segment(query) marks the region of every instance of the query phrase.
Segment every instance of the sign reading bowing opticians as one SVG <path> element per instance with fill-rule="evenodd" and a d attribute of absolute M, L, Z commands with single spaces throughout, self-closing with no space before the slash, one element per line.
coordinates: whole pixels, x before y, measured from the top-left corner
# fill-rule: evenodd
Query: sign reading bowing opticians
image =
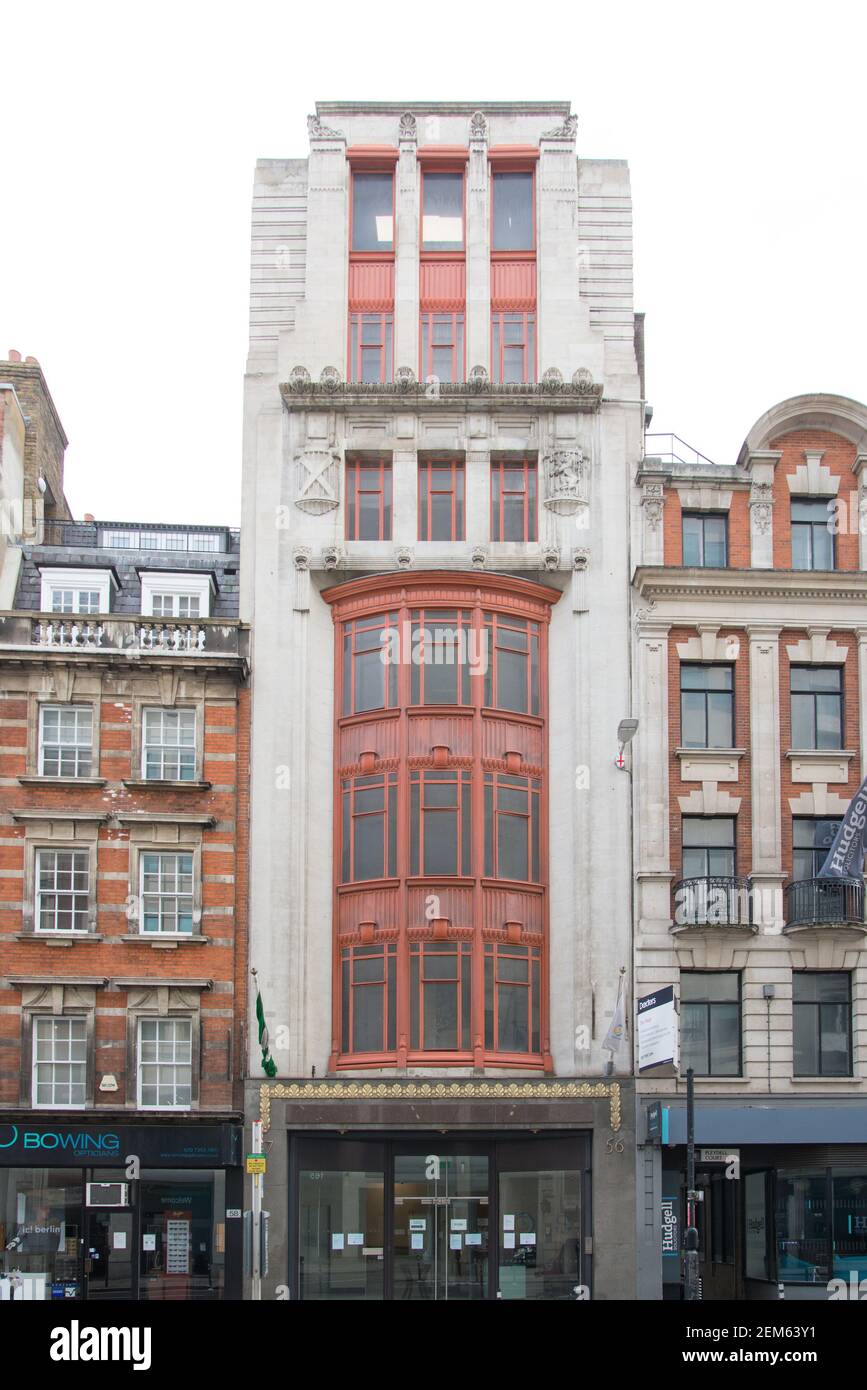
<path fill-rule="evenodd" d="M 673 986 L 667 986 L 637 1000 L 638 1063 L 640 1072 L 656 1066 L 678 1064 L 678 1018 Z"/>

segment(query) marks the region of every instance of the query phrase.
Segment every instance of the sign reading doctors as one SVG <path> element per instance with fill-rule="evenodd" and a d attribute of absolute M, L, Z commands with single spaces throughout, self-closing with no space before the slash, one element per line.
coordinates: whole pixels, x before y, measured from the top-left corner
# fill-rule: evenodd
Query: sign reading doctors
<path fill-rule="evenodd" d="M 678 1046 L 679 1035 L 677 1011 L 673 986 L 667 986 L 637 1000 L 638 1071 L 644 1071 L 656 1066 L 677 1064 L 679 1059 Z"/>

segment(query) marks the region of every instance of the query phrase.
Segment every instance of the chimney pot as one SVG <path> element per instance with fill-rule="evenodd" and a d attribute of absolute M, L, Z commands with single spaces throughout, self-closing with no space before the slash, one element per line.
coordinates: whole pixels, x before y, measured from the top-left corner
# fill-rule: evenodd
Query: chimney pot
<path fill-rule="evenodd" d="M 8 357 L 9 362 L 18 363 L 21 361 L 21 356 L 20 352 L 14 349 L 9 349 Z"/>
<path fill-rule="evenodd" d="M 85 522 L 91 523 L 95 521 L 95 517 L 89 513 L 85 513 L 83 518 Z"/>
<path fill-rule="evenodd" d="M 25 363 L 40 366 L 37 358 L 28 355 L 25 359 Z"/>

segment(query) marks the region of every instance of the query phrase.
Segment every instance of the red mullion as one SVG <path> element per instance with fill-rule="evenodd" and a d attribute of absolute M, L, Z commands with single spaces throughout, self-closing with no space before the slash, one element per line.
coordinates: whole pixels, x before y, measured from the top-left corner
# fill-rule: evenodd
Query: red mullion
<path fill-rule="evenodd" d="M 342 953 L 340 945 L 340 898 L 338 889 L 339 869 L 335 848 L 342 845 L 343 790 L 339 771 L 341 744 L 341 717 L 344 683 L 344 644 L 346 620 L 334 622 L 335 644 L 335 659 L 334 704 L 335 708 L 333 769 L 332 892 L 332 1038 L 328 1069 L 332 1072 L 338 1067 L 341 1049 Z M 351 707 L 354 707 L 354 687 L 351 687 Z M 354 668 L 350 678 L 354 682 Z"/>
<path fill-rule="evenodd" d="M 548 622 L 539 620 L 539 712 L 543 722 L 542 741 L 542 772 L 539 796 L 539 838 L 540 878 L 543 886 L 542 905 L 542 940 L 539 956 L 540 975 L 539 1032 L 544 1069 L 550 1073 L 554 1068 L 549 1036 L 550 1000 L 550 985 L 548 975 L 550 878 L 549 863 L 549 793 L 548 789 L 549 771 L 548 745 L 549 741 L 548 698 Z"/>
<path fill-rule="evenodd" d="M 483 932 L 484 908 L 484 891 L 482 885 L 484 866 L 484 774 L 482 760 L 482 730 L 484 691 L 484 677 L 470 670 L 470 704 L 473 711 L 471 792 L 471 866 L 473 881 L 473 946 L 471 956 L 471 1008 L 470 1029 L 474 1068 L 483 1068 L 485 1048 L 485 1002 L 484 998 L 485 976 L 485 944 Z M 474 646 L 477 653 L 482 652 L 481 639 L 484 629 L 482 593 L 477 588 L 471 618 Z"/>
<path fill-rule="evenodd" d="M 397 1066 L 406 1068 L 411 1031 L 410 994 L 410 951 L 408 935 L 408 882 L 410 866 L 410 772 L 408 764 L 409 742 L 409 726 L 408 711 L 411 693 L 409 653 L 405 649 L 405 635 L 411 631 L 410 608 L 405 588 L 399 594 L 398 623 L 400 661 L 398 669 L 397 702 L 399 708 L 397 803 L 397 863 L 395 867 L 399 882 L 398 897 L 398 919 L 399 928 L 395 966 L 396 972 L 396 1022 Z"/>

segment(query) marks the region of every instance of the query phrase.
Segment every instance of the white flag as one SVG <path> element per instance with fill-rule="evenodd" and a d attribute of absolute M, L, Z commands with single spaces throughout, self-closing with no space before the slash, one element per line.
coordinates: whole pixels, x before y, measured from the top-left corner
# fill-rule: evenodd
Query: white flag
<path fill-rule="evenodd" d="M 611 1053 L 619 1051 L 624 1040 L 626 1026 L 624 993 L 623 989 L 624 979 L 624 972 L 621 972 L 618 987 L 617 1000 L 610 1025 L 602 1046 Z"/>

